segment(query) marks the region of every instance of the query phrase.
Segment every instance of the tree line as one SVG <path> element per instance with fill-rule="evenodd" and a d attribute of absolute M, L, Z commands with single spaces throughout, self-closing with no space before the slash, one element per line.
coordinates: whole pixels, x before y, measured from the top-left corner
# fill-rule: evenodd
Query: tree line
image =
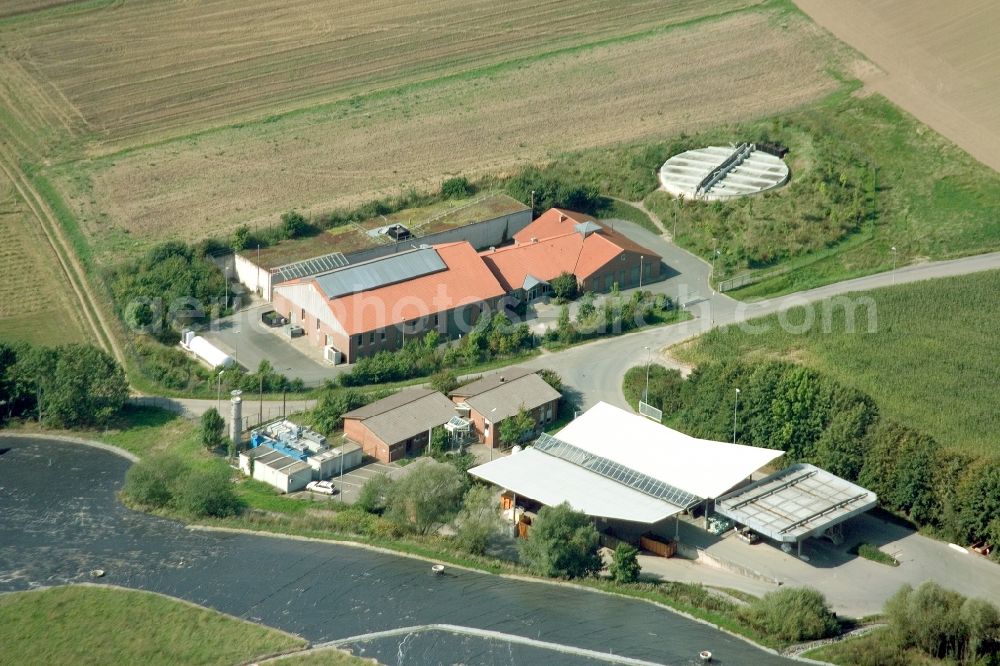
<path fill-rule="evenodd" d="M 875 401 L 868 395 L 803 366 L 782 362 L 736 362 L 707 363 L 695 369 L 685 381 L 677 371 L 657 366 L 649 367 L 649 403 L 662 409 L 670 424 L 692 435 L 727 442 L 735 437 L 738 442 L 785 451 L 788 462 L 809 462 L 876 492 L 883 507 L 905 516 L 918 525 L 929 527 L 946 539 L 968 543 L 985 540 L 1000 545 L 1000 461 L 945 449 L 933 438 L 881 415 Z M 634 404 L 645 391 L 646 366 L 636 366 L 627 373 L 623 390 Z"/>
<path fill-rule="evenodd" d="M 432 375 L 446 368 L 460 368 L 473 366 L 486 361 L 513 356 L 531 347 L 534 341 L 527 324 L 513 324 L 504 313 L 496 313 L 492 317 L 482 316 L 473 329 L 456 343 L 439 346 L 441 335 L 435 330 L 429 331 L 421 337 L 408 340 L 402 349 L 379 351 L 375 355 L 359 358 L 350 371 L 341 375 L 339 379 L 342 386 L 360 386 L 390 382 Z"/>

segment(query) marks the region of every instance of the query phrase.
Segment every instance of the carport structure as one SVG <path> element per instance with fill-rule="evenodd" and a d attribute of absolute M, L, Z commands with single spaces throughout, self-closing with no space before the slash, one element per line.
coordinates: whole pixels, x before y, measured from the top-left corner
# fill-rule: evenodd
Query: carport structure
<path fill-rule="evenodd" d="M 800 558 L 802 542 L 807 538 L 821 535 L 832 527 L 869 510 L 877 504 L 877 497 L 875 493 L 810 464 L 800 463 L 791 466 L 715 500 L 716 512 L 738 523 L 746 526 L 765 537 L 781 543 L 796 543 Z"/>

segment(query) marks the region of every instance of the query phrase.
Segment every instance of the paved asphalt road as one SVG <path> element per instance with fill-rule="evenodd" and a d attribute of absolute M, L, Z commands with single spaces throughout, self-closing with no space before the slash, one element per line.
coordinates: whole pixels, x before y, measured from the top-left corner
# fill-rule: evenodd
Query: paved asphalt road
<path fill-rule="evenodd" d="M 895 271 L 867 276 L 760 302 L 744 303 L 712 291 L 708 282 L 711 266 L 660 237 L 627 222 L 617 222 L 627 234 L 662 254 L 666 263 L 680 271 L 677 275 L 648 287 L 669 295 L 686 306 L 695 318 L 678 324 L 644 330 L 616 337 L 598 340 L 553 353 L 547 353 L 523 364 L 531 367 L 552 369 L 560 373 L 567 385 L 579 394 L 582 409 L 602 401 L 621 406 L 627 406 L 621 391 L 621 383 L 627 368 L 647 362 L 646 346 L 650 348 L 653 362 L 664 362 L 659 351 L 714 328 L 788 310 L 802 305 L 853 292 L 932 279 L 1000 269 L 1000 252 L 944 261 L 922 263 L 900 268 Z M 197 416 L 216 404 L 213 400 L 178 399 L 169 401 L 169 407 L 191 416 Z M 264 402 L 265 409 L 275 409 L 281 406 L 280 401 Z"/>
<path fill-rule="evenodd" d="M 100 582 L 163 593 L 298 634 L 316 643 L 429 624 L 450 624 L 542 641 L 549 647 L 527 647 L 502 639 L 487 639 L 437 632 L 429 637 L 410 630 L 388 639 L 350 641 L 363 655 L 399 665 L 446 663 L 491 664 L 532 663 L 559 664 L 596 664 L 609 660 L 584 658 L 559 650 L 564 645 L 661 663 L 694 664 L 699 650 L 712 649 L 720 663 L 776 665 L 792 663 L 715 629 L 644 602 L 562 586 L 520 580 L 450 568 L 442 575 L 432 576 L 428 562 L 343 545 L 240 534 L 192 531 L 175 522 L 127 510 L 115 497 L 130 462 L 107 451 L 53 440 L 4 437 L 0 472 L 0 592 L 91 580 L 87 572 L 99 567 L 108 573 Z"/>

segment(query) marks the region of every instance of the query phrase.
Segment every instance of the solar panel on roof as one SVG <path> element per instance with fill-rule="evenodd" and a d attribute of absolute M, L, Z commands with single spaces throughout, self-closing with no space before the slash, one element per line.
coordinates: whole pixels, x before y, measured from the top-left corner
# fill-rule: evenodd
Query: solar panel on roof
<path fill-rule="evenodd" d="M 697 503 L 701 498 L 611 460 L 590 453 L 550 435 L 543 433 L 533 446 L 540 451 L 587 469 L 604 477 L 616 481 L 645 494 L 685 509 Z"/>
<path fill-rule="evenodd" d="M 273 273 L 283 281 L 316 275 L 349 265 L 348 261 L 343 253 L 337 252 L 304 260 L 276 268 Z"/>
<path fill-rule="evenodd" d="M 350 265 L 318 276 L 316 280 L 326 297 L 331 299 L 350 294 L 366 291 L 401 282 L 444 270 L 448 267 L 436 251 L 429 246 L 416 249 L 354 265 Z"/>

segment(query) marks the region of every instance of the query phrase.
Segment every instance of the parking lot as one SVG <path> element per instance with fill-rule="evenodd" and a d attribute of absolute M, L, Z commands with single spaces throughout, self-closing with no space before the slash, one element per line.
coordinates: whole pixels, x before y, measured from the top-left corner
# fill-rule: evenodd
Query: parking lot
<path fill-rule="evenodd" d="M 261 314 L 273 309 L 269 303 L 257 302 L 253 305 L 242 309 L 233 315 L 213 322 L 211 330 L 201 333 L 205 338 L 234 358 L 242 366 L 252 372 L 256 370 L 262 360 L 268 360 L 275 371 L 292 379 L 299 378 L 309 386 L 318 386 L 326 380 L 333 379 L 349 367 L 344 365 L 335 367 L 321 360 L 320 351 L 310 346 L 306 338 L 288 339 L 282 327 L 268 327 L 261 320 Z"/>
<path fill-rule="evenodd" d="M 321 498 L 331 501 L 342 501 L 348 504 L 352 504 L 356 502 L 361 489 L 368 480 L 377 475 L 383 473 L 394 479 L 403 477 L 420 462 L 415 461 L 405 466 L 394 463 L 387 464 L 366 457 L 365 462 L 359 468 L 346 472 L 342 476 L 336 475 L 329 479 L 339 492 L 331 497 L 324 496 L 304 490 L 289 495 L 293 497 L 310 498 L 314 499 Z"/>

